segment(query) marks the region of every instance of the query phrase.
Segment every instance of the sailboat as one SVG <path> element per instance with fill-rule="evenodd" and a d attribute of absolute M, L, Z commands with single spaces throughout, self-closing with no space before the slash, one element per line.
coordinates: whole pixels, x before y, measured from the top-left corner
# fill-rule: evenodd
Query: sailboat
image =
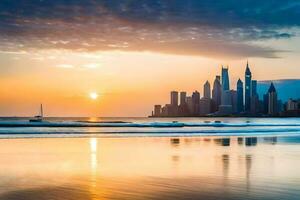
<path fill-rule="evenodd" d="M 42 122 L 43 120 L 43 106 L 41 103 L 40 108 L 40 113 L 41 114 L 34 116 L 34 118 L 30 119 L 29 122 Z"/>

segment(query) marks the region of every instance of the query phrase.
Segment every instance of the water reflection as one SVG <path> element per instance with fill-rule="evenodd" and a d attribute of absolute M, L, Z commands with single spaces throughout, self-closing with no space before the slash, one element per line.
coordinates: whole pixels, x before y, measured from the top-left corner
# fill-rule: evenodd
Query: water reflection
<path fill-rule="evenodd" d="M 238 137 L 237 140 L 239 145 L 243 145 L 244 143 L 244 138 L 242 137 Z"/>
<path fill-rule="evenodd" d="M 257 137 L 246 137 L 245 140 L 245 145 L 248 146 L 256 146 L 257 144 Z"/>
<path fill-rule="evenodd" d="M 250 178 L 251 171 L 252 161 L 252 157 L 251 155 L 247 155 L 245 156 L 246 164 L 246 181 L 247 191 L 250 191 L 250 183 L 251 185 Z"/>
<path fill-rule="evenodd" d="M 218 139 L 214 139 L 214 141 L 217 145 L 226 146 L 230 146 L 230 138 L 216 138 Z"/>
<path fill-rule="evenodd" d="M 263 138 L 265 143 L 268 143 L 273 145 L 277 143 L 277 137 L 265 137 Z"/>
<path fill-rule="evenodd" d="M 148 138 L 104 138 L 52 139 L 0 140 L 0 200 L 30 199 L 35 200 L 39 199 L 48 200 L 85 199 L 89 200 L 112 199 L 209 199 L 295 199 L 299 196 L 300 180 L 300 147 L 296 145 L 285 145 L 281 141 L 287 141 L 287 138 L 228 137 L 221 138 L 217 137 L 161 138 Z M 268 141 L 272 141 L 274 145 L 269 145 Z M 244 146 L 253 145 L 250 149 Z"/>
<path fill-rule="evenodd" d="M 180 139 L 178 138 L 172 138 L 170 139 L 171 145 L 176 147 L 179 146 L 180 142 Z"/>

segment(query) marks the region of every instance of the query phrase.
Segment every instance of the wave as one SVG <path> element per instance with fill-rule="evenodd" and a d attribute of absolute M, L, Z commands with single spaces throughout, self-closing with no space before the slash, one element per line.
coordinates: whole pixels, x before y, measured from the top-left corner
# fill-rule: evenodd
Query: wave
<path fill-rule="evenodd" d="M 203 129 L 130 129 L 110 129 L 92 128 L 94 129 L 86 128 L 55 128 L 57 129 L 51 128 L 17 128 L 13 129 L 9 128 L 0 128 L 0 135 L 4 134 L 152 134 L 156 135 L 165 134 L 198 135 L 238 135 L 242 134 L 259 135 L 263 134 L 286 133 L 300 133 L 300 128 L 296 127 L 292 128 L 280 127 L 282 128 L 263 128 L 241 129 L 211 129 L 207 130 Z"/>
<path fill-rule="evenodd" d="M 9 128 L 18 127 L 47 127 L 51 128 L 60 127 L 74 127 L 72 128 L 81 127 L 124 127 L 143 128 L 147 127 L 151 128 L 172 128 L 195 127 L 276 127 L 280 126 L 289 127 L 287 126 L 295 127 L 299 127 L 300 123 L 252 123 L 248 122 L 240 123 L 232 123 L 218 122 L 220 121 L 214 122 L 157 122 L 138 123 L 134 122 L 92 122 L 94 123 L 86 122 L 81 122 L 77 121 L 71 122 L 50 122 L 46 121 L 42 122 L 36 122 L 14 121 L 0 121 L 0 127 L 11 127 Z"/>

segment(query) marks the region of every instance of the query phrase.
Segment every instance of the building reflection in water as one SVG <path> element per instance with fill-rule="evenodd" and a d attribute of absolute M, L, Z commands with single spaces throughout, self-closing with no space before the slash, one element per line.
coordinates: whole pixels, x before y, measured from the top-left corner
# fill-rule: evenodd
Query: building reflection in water
<path fill-rule="evenodd" d="M 277 143 L 277 137 L 264 137 L 263 139 L 265 143 L 272 144 L 273 145 Z"/>
<path fill-rule="evenodd" d="M 250 179 L 251 170 L 252 162 L 252 155 L 247 155 L 245 156 L 246 168 L 246 181 L 247 191 L 251 190 L 250 189 L 250 182 L 251 184 Z"/>
<path fill-rule="evenodd" d="M 242 137 L 238 137 L 237 139 L 238 145 L 243 145 L 244 141 L 244 138 Z"/>
<path fill-rule="evenodd" d="M 214 141 L 217 145 L 224 146 L 230 146 L 230 138 L 217 138 L 219 139 L 214 139 Z"/>
<path fill-rule="evenodd" d="M 257 144 L 257 137 L 246 137 L 245 140 L 245 145 L 248 146 L 256 146 Z"/>
<path fill-rule="evenodd" d="M 172 146 L 176 147 L 179 146 L 180 143 L 180 139 L 178 138 L 171 138 L 170 141 Z"/>
<path fill-rule="evenodd" d="M 229 160 L 230 158 L 228 154 L 223 154 L 222 157 L 223 171 L 223 175 L 225 179 L 227 179 L 229 170 Z"/>

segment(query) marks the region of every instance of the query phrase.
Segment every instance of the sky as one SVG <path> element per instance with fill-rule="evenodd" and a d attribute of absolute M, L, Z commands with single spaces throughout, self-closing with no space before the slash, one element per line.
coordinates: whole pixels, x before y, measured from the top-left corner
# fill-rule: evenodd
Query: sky
<path fill-rule="evenodd" d="M 191 92 L 197 89 L 202 94 L 205 81 L 213 82 L 215 75 L 219 75 L 222 65 L 229 66 L 230 84 L 234 90 L 238 78 L 244 79 L 245 66 L 248 59 L 254 79 L 261 80 L 299 79 L 300 75 L 300 39 L 299 35 L 300 17 L 300 1 L 290 0 L 274 0 L 270 1 L 252 0 L 200 0 L 90 0 L 85 1 L 75 0 L 1 0 L 0 5 L 0 116 L 31 116 L 36 114 L 40 103 L 43 103 L 46 116 L 146 116 L 150 114 L 154 104 L 164 104 L 169 102 L 169 91 L 174 90 Z"/>

